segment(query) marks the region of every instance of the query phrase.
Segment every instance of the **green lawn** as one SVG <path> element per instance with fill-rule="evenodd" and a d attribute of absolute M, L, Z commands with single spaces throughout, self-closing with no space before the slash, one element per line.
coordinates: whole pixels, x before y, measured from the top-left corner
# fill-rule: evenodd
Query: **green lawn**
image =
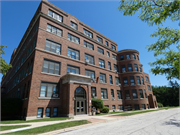
<path fill-rule="evenodd" d="M 61 123 L 50 125 L 40 127 L 24 130 L 11 133 L 7 133 L 6 135 L 10 134 L 12 135 L 17 134 L 17 135 L 21 134 L 25 134 L 23 135 L 28 134 L 28 135 L 31 134 L 38 134 L 52 131 L 66 128 L 71 127 L 77 126 L 85 124 L 92 123 L 86 120 L 81 120 L 79 121 L 74 121 Z"/>
<path fill-rule="evenodd" d="M 23 123 L 37 122 L 50 121 L 54 121 L 63 120 L 70 119 L 67 117 L 55 117 L 53 118 L 47 118 L 39 119 L 24 121 L 26 120 L 11 120 L 5 121 L 1 121 L 1 124 L 10 124 Z"/>
<path fill-rule="evenodd" d="M 13 126 L 1 126 L 1 131 L 14 129 L 19 128 L 21 128 L 30 126 L 32 125 L 17 125 Z"/>

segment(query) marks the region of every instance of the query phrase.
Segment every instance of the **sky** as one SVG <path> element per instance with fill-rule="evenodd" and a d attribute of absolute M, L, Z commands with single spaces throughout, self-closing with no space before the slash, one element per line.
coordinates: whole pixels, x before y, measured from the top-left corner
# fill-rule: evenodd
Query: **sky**
<path fill-rule="evenodd" d="M 151 66 L 147 63 L 156 61 L 156 57 L 154 57 L 153 52 L 147 52 L 146 46 L 151 44 L 157 41 L 157 38 L 153 38 L 149 36 L 158 28 L 158 26 L 149 27 L 145 22 L 143 22 L 138 18 L 138 14 L 131 16 L 123 16 L 123 13 L 118 11 L 117 9 L 119 5 L 119 1 L 114 0 L 108 1 L 82 1 L 84 0 L 76 1 L 53 1 L 47 0 L 61 9 L 70 14 L 74 16 L 81 21 L 99 32 L 114 41 L 118 44 L 118 51 L 125 49 L 135 49 L 139 51 L 140 62 L 143 66 L 144 72 L 149 74 L 151 85 L 155 85 L 160 86 L 169 85 L 165 75 L 154 75 L 150 72 Z M 27 28 L 39 5 L 41 1 L 15 1 L 0 1 L 1 11 L 1 16 L 0 21 L 1 25 L 0 34 L 1 35 L 0 39 L 1 45 L 6 45 L 5 51 L 5 55 L 2 56 L 8 64 L 10 62 L 10 58 L 14 48 L 17 48 Z M 174 28 L 178 28 L 178 22 L 167 21 L 162 27 L 169 26 Z M 2 76 L 1 74 L 0 81 L 1 81 Z"/>

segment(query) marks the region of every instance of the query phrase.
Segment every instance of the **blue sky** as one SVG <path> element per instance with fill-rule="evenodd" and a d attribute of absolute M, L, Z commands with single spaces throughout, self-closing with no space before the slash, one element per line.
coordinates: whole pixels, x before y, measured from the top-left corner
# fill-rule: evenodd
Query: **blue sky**
<path fill-rule="evenodd" d="M 151 83 L 152 85 L 163 86 L 169 84 L 164 75 L 156 75 L 156 76 L 149 72 L 151 67 L 148 63 L 156 60 L 152 52 L 148 52 L 145 46 L 155 42 L 158 39 L 149 36 L 156 30 L 158 26 L 149 27 L 146 23 L 141 21 L 138 17 L 138 15 L 130 16 L 123 16 L 123 13 L 118 11 L 117 8 L 119 5 L 119 1 L 52 1 L 48 0 L 53 4 L 70 14 L 73 15 L 81 21 L 93 28 L 114 41 L 118 44 L 118 50 L 129 49 L 137 49 L 140 53 L 140 60 L 142 65 L 143 63 L 143 68 L 144 72 L 148 73 L 150 77 Z M 40 1 L 1 1 L 1 44 L 8 45 L 4 52 L 6 53 L 3 57 L 9 64 L 11 55 L 13 51 L 19 44 L 35 12 L 39 5 Z M 176 22 L 172 23 L 171 21 L 167 21 L 163 26 L 169 26 L 174 28 L 178 28 L 178 23 Z M 1 80 L 2 75 L 0 79 Z"/>

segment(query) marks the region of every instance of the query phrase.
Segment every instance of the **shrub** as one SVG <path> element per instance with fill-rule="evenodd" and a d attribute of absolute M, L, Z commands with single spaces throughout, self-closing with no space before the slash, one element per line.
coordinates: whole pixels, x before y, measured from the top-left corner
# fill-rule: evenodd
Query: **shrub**
<path fill-rule="evenodd" d="M 159 108 L 163 107 L 163 104 L 161 103 L 157 103 Z"/>
<path fill-rule="evenodd" d="M 102 100 L 100 99 L 92 99 L 92 105 L 97 109 L 102 109 L 104 106 L 104 104 Z"/>
<path fill-rule="evenodd" d="M 101 109 L 100 112 L 105 113 L 109 113 L 109 107 L 105 107 Z"/>

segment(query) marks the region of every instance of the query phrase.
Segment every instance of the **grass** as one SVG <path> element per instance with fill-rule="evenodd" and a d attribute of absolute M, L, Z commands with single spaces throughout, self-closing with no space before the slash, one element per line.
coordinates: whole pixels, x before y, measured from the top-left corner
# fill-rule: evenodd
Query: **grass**
<path fill-rule="evenodd" d="M 1 126 L 1 131 L 14 129 L 19 128 L 21 128 L 30 126 L 32 125 L 17 125 L 13 126 Z"/>
<path fill-rule="evenodd" d="M 27 120 L 29 121 L 21 120 L 13 120 L 1 121 L 1 124 L 10 124 L 23 123 L 37 122 L 50 121 L 54 121 L 63 120 L 70 119 L 67 117 L 55 117 L 53 118 L 47 118 L 32 120 Z"/>
<path fill-rule="evenodd" d="M 81 120 L 79 121 L 74 121 L 61 123 L 50 125 L 40 127 L 24 130 L 11 133 L 7 133 L 6 135 L 13 135 L 18 134 L 16 135 L 23 134 L 25 135 L 26 134 L 30 135 L 28 134 L 38 134 L 52 131 L 66 128 L 71 127 L 77 126 L 85 124 L 92 123 L 86 120 Z"/>

